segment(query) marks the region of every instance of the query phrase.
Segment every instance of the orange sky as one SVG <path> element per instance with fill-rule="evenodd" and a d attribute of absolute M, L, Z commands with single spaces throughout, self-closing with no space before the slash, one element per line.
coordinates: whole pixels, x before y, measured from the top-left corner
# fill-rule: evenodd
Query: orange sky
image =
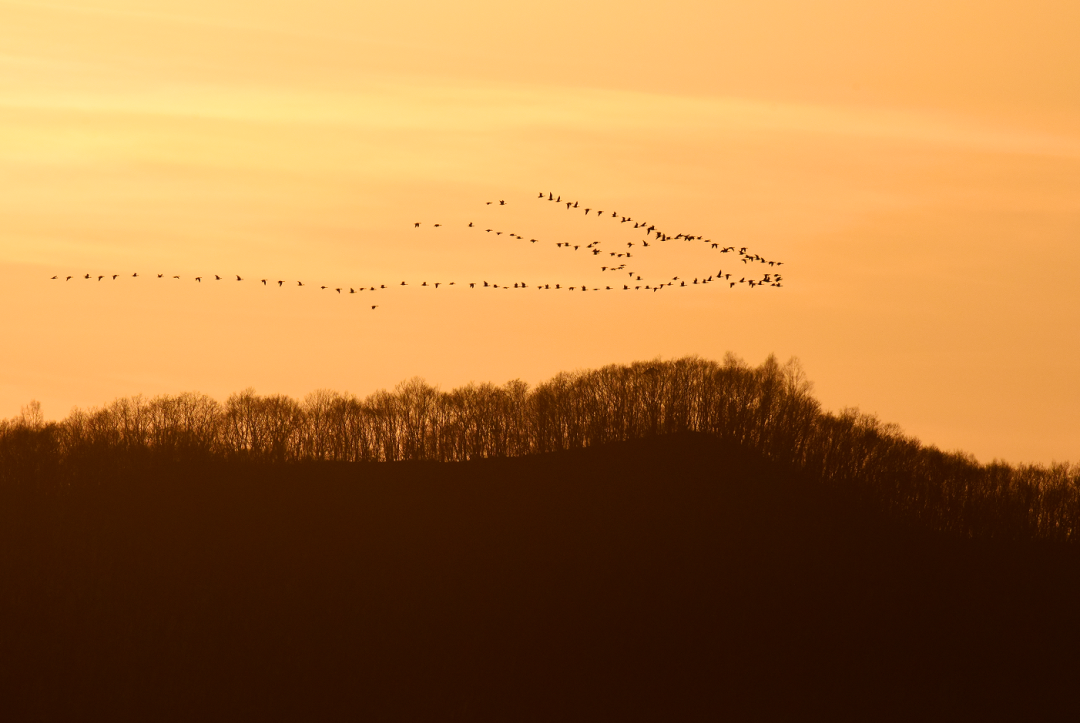
<path fill-rule="evenodd" d="M 692 353 L 719 359 L 729 350 L 756 364 L 769 353 L 800 356 L 826 408 L 858 406 L 939 447 L 1022 463 L 1080 459 L 1080 84 L 1080 6 L 1073 2 L 625 2 L 396 2 L 380 6 L 343 0 L 115 0 L 0 2 L 0 417 L 36 397 L 50 418 L 126 395 L 198 390 L 222 398 L 245 387 L 300 396 L 322 386 L 364 395 L 417 374 L 445 388 L 470 381 L 541 380 L 561 370 Z M 315 286 L 455 280 L 610 282 L 590 257 L 564 255 L 553 242 L 623 244 L 628 231 L 534 200 L 541 189 L 785 260 L 785 288 L 565 295 L 414 288 L 360 298 L 332 298 Z M 654 277 L 711 273 L 732 261 L 697 245 L 671 242 L 639 264 Z M 543 240 L 533 246 L 465 228 L 468 220 Z M 124 273 L 117 282 L 52 282 L 50 275 Z M 245 283 L 195 285 L 190 276 L 216 274 L 248 277 Z M 305 289 L 264 289 L 250 279 L 304 279 Z M 174 284 L 129 275 L 184 275 Z"/>

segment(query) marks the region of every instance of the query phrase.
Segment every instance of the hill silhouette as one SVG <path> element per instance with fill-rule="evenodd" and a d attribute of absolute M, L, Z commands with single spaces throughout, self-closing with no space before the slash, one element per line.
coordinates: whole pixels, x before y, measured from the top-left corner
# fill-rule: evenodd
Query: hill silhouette
<path fill-rule="evenodd" d="M 300 401 L 284 395 L 259 396 L 252 388 L 230 396 L 224 404 L 197 393 L 119 399 L 99 409 L 75 410 L 62 422 L 46 423 L 34 402 L 16 420 L 0 421 L 0 486 L 63 491 L 148 461 L 181 463 L 203 459 L 275 462 L 322 461 L 357 462 L 432 461 L 451 462 L 565 451 L 683 432 L 702 432 L 750 450 L 809 481 L 867 501 L 893 517 L 963 537 L 1075 541 L 1080 533 L 1080 466 L 1065 464 L 1012 466 L 998 461 L 983 466 L 968 454 L 943 452 L 853 408 L 836 413 L 822 411 L 797 360 L 781 365 L 772 355 L 756 368 L 729 354 L 722 364 L 693 357 L 669 361 L 642 362 L 560 374 L 532 388 L 518 379 L 501 386 L 474 383 L 444 393 L 418 377 L 362 398 L 326 390 L 315 391 Z"/>
<path fill-rule="evenodd" d="M 172 459 L 134 453 L 68 485 L 43 484 L 57 469 L 37 469 L 37 485 L 0 485 L 0 695 L 9 720 L 709 720 L 1038 718 L 1070 701 L 1078 670 L 1080 563 L 1074 545 L 1052 540 L 964 536 L 930 528 L 765 455 L 747 444 L 700 433 L 682 432 L 546 453 L 458 462 L 275 462 L 210 456 Z"/>

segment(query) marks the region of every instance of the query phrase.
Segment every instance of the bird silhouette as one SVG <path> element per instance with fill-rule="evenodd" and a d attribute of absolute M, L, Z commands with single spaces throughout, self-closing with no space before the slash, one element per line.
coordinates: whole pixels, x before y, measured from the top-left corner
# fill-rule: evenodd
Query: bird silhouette
<path fill-rule="evenodd" d="M 630 216 L 619 216 L 618 211 L 611 211 L 611 217 L 623 223 L 632 223 L 634 229 L 641 229 L 650 236 L 655 233 L 655 238 L 664 241 L 682 239 L 686 241 L 698 240 L 704 242 L 709 248 L 726 253 L 735 251 L 735 246 L 726 246 L 718 242 L 713 242 L 702 235 L 683 232 L 670 234 L 652 224 L 642 221 L 636 221 Z M 724 274 L 721 269 L 716 275 L 717 280 L 729 282 L 729 288 L 733 288 L 736 283 L 744 283 L 753 288 L 761 286 L 781 286 L 781 279 L 780 275 L 765 274 L 760 278 L 748 279 L 744 277 L 737 282 L 733 281 L 730 274 Z M 714 277 L 703 278 L 695 277 L 691 280 L 683 280 L 676 275 L 671 282 L 645 285 L 646 289 L 654 292 L 662 290 L 664 286 L 675 286 L 677 281 L 679 288 L 713 282 Z M 744 264 L 754 262 L 776 269 L 781 266 L 782 262 L 767 258 L 758 253 L 751 253 L 746 246 L 738 248 L 740 258 Z M 604 211 L 587 206 L 582 206 L 580 201 L 566 202 L 568 208 L 583 208 L 585 217 L 595 210 L 597 218 L 603 218 Z M 365 287 L 333 287 L 319 284 L 318 289 L 324 290 L 332 288 L 339 294 L 347 288 L 350 294 L 365 290 Z M 610 290 L 617 287 L 604 286 L 590 287 L 586 284 L 567 288 L 580 291 L 597 290 Z M 584 245 L 595 257 L 601 253 L 600 241 L 594 241 Z M 572 248 L 576 251 L 580 250 L 584 246 L 568 242 L 557 242 L 556 248 Z M 485 288 L 508 289 L 511 285 L 486 282 L 483 282 Z M 601 266 L 601 272 L 625 270 L 625 264 L 618 266 Z M 423 281 L 421 287 L 448 285 L 453 286 L 454 282 L 445 283 Z M 548 191 L 547 200 L 562 203 L 561 196 Z M 524 236 L 515 232 L 506 232 L 509 237 L 518 240 L 526 240 Z M 628 259 L 632 257 L 630 250 L 636 244 L 628 240 L 625 255 Z M 529 288 L 525 282 L 516 282 L 511 287 L 515 289 Z M 99 282 L 109 275 L 114 281 L 119 278 L 120 274 L 96 276 Z M 621 259 L 625 253 L 613 251 L 608 256 Z M 649 239 L 641 239 L 642 248 L 650 248 Z M 641 282 L 642 277 L 630 271 L 629 276 Z M 551 288 L 550 284 L 539 285 L 535 288 L 546 290 Z M 235 273 L 236 282 L 244 281 L 244 277 Z M 507 204 L 506 199 L 499 199 L 498 205 L 503 206 Z M 218 281 L 225 280 L 218 274 L 214 274 L 213 278 Z M 269 279 L 259 279 L 264 286 L 269 284 Z M 203 276 L 195 276 L 196 283 L 201 283 Z M 83 278 L 88 280 L 94 277 L 87 272 Z M 478 284 L 470 281 L 469 288 L 476 288 Z M 529 243 L 538 244 L 538 239 L 530 238 Z M 536 198 L 542 200 L 545 194 L 541 191 Z M 60 275 L 53 275 L 50 280 L 60 280 Z M 475 227 L 475 223 L 470 221 L 467 225 L 470 229 Z M 444 224 L 434 223 L 433 228 L 441 228 Z M 302 287 L 306 285 L 303 281 L 297 281 L 297 286 Z M 181 275 L 172 275 L 172 279 L 181 280 Z M 422 222 L 414 222 L 414 228 L 419 228 Z M 134 278 L 138 278 L 140 274 L 136 272 L 130 275 Z M 284 280 L 278 280 L 279 289 L 284 284 Z M 71 280 L 75 276 L 66 276 L 65 281 Z M 165 274 L 158 273 L 157 278 L 164 278 Z M 497 236 L 503 235 L 504 231 L 496 231 Z M 486 205 L 493 205 L 495 201 L 487 201 Z M 407 286 L 408 282 L 402 281 L 400 286 Z M 561 285 L 556 284 L 555 289 L 562 289 Z M 624 284 L 624 290 L 629 290 L 629 286 Z M 373 292 L 377 288 L 373 286 L 369 289 Z M 378 287 L 385 290 L 385 284 Z M 489 228 L 486 233 L 495 230 Z"/>

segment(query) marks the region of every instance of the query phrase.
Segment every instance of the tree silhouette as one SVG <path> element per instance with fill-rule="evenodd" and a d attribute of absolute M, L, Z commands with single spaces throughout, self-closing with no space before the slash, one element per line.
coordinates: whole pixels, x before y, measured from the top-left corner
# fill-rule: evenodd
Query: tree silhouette
<path fill-rule="evenodd" d="M 691 357 L 667 361 L 655 360 L 558 374 L 533 388 L 518 379 L 504 385 L 470 384 L 445 393 L 416 377 L 363 398 L 321 389 L 298 401 L 284 395 L 261 396 L 250 388 L 230 396 L 223 404 L 198 393 L 117 399 L 99 409 L 75 410 L 62 422 L 46 423 L 39 404 L 31 401 L 13 420 L 0 421 L 0 484 L 63 487 L 98 469 L 136 464 L 143 459 L 181 460 L 199 458 L 275 463 L 309 461 L 364 462 L 429 461 L 449 462 L 556 452 L 668 434 L 700 432 L 743 446 L 811 480 L 868 501 L 897 516 L 959 535 L 1076 540 L 1080 529 L 1080 465 L 1013 466 L 998 462 L 983 466 L 966 454 L 941 452 L 854 408 L 824 413 L 797 358 L 782 364 L 772 355 L 755 368 L 729 353 L 722 363 Z"/>

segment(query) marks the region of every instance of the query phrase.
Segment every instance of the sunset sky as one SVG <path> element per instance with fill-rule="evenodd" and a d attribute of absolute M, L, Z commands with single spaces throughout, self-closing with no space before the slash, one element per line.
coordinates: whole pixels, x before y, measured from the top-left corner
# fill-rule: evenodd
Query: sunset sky
<path fill-rule="evenodd" d="M 12 417 L 32 398 L 54 419 L 122 396 L 201 391 L 221 399 L 246 387 L 300 397 L 321 387 L 365 395 L 418 374 L 444 389 L 472 381 L 537 383 L 562 370 L 692 354 L 720 360 L 728 350 L 757 365 L 769 354 L 800 358 L 826 410 L 857 406 L 936 446 L 1014 462 L 1080 461 L 1080 4 L 1073 0 L 877 0 L 643 1 L 508 3 L 503 0 L 360 2 L 353 0 L 0 0 L 0 417 Z M 650 293 L 467 290 L 470 281 L 614 285 L 624 278 L 600 271 L 599 257 L 556 248 L 557 241 L 617 248 L 641 239 L 628 226 L 536 199 L 546 192 L 784 261 L 784 287 L 753 289 L 712 285 Z M 654 279 L 701 277 L 742 264 L 701 243 L 678 240 L 635 253 L 636 272 Z M 388 290 L 341 296 L 322 286 L 388 285 Z M 119 280 L 84 281 L 86 274 L 120 274 Z"/>

